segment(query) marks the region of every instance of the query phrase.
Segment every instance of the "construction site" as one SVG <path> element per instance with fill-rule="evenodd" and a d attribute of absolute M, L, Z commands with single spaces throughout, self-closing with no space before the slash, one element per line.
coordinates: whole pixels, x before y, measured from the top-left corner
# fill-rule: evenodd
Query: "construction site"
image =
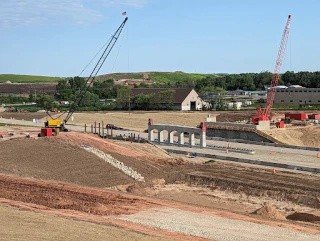
<path fill-rule="evenodd" d="M 121 32 L 128 18 L 124 20 L 111 39 L 94 69 L 67 113 L 51 113 L 47 111 L 34 113 L 0 112 L 0 209 L 3 217 L 0 221 L 0 239 L 7 240 L 214 240 L 313 240 L 320 240 L 320 156 L 317 113 L 295 113 L 273 111 L 272 107 L 290 27 L 291 15 L 289 15 L 283 35 L 273 79 L 268 92 L 268 99 L 265 106 L 254 111 L 237 112 L 217 111 L 185 112 L 181 111 L 155 112 L 120 112 L 79 113 L 76 109 L 103 64 Z"/>

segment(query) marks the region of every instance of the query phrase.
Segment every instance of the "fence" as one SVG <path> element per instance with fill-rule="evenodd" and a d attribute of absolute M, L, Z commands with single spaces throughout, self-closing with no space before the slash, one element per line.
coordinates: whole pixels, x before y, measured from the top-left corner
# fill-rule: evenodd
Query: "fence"
<path fill-rule="evenodd" d="M 87 124 L 84 125 L 84 129 L 85 133 L 91 133 L 97 135 L 102 138 L 105 139 L 110 139 L 124 141 L 140 143 L 147 143 L 148 141 L 147 139 L 143 138 L 138 134 L 134 133 L 130 133 L 130 130 L 126 129 L 121 129 L 116 127 L 112 125 L 107 124 L 105 127 L 103 120 L 101 123 L 93 122 L 95 123 L 88 126 Z M 128 134 L 120 134 L 115 132 L 115 130 L 120 131 L 128 131 Z"/>

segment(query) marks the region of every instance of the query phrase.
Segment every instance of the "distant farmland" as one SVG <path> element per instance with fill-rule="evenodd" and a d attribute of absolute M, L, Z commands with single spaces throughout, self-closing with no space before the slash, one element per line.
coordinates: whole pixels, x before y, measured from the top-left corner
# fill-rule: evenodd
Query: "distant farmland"
<path fill-rule="evenodd" d="M 59 81 L 65 78 L 58 77 L 42 76 L 26 75 L 4 74 L 0 74 L 0 94 L 4 94 L 29 95 L 30 93 L 35 94 L 56 94 L 56 85 Z M 164 84 L 189 81 L 193 81 L 195 82 L 204 78 L 208 76 L 214 76 L 218 78 L 217 75 L 208 74 L 186 73 L 178 71 L 176 72 L 150 72 L 128 73 L 116 73 L 100 75 L 96 77 L 96 81 L 101 81 L 109 79 L 118 80 L 124 79 L 129 80 L 139 80 L 142 82 L 151 80 L 157 83 L 166 83 Z"/>
<path fill-rule="evenodd" d="M 56 83 L 38 83 L 40 84 L 34 83 L 27 83 L 23 84 L 11 83 L 0 83 L 0 94 L 5 95 L 13 94 L 14 95 L 29 95 L 30 93 L 35 94 L 49 94 L 51 95 L 56 93 Z"/>
<path fill-rule="evenodd" d="M 38 83 L 53 82 L 57 82 L 64 78 L 58 77 L 42 76 L 24 75 L 5 74 L 0 74 L 0 83 L 4 83 L 10 81 L 8 82 L 15 83 Z"/>

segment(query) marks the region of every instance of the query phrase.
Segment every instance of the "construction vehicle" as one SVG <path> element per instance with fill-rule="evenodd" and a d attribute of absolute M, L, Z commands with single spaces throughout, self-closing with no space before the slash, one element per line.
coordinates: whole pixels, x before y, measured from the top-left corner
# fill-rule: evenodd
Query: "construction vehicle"
<path fill-rule="evenodd" d="M 283 62 L 285 52 L 287 44 L 290 28 L 291 19 L 291 15 L 289 15 L 284 29 L 278 54 L 276 62 L 275 70 L 273 76 L 270 86 L 268 90 L 267 99 L 264 109 L 263 110 L 260 106 L 257 108 L 257 112 L 256 115 L 252 117 L 252 123 L 257 124 L 259 124 L 259 121 L 270 121 L 271 119 L 271 111 L 279 79 L 281 67 Z"/>
<path fill-rule="evenodd" d="M 70 108 L 64 120 L 59 119 L 64 113 L 63 113 L 59 116 L 57 118 L 53 118 L 49 113 L 47 110 L 47 116 L 48 114 L 51 118 L 51 119 L 45 122 L 45 129 L 52 128 L 56 135 L 61 131 L 67 132 L 69 130 L 64 126 L 66 125 L 68 121 L 76 110 L 87 91 L 92 84 L 99 71 L 112 50 L 120 35 L 128 19 L 128 17 L 126 17 L 114 34 L 112 36 L 110 40 L 103 51 L 103 52 L 97 63 L 91 73 L 86 82 L 80 90 L 79 94 L 78 94 L 73 102 L 70 106 Z M 45 133 L 42 135 L 46 135 L 47 132 L 44 130 L 40 133 Z"/>

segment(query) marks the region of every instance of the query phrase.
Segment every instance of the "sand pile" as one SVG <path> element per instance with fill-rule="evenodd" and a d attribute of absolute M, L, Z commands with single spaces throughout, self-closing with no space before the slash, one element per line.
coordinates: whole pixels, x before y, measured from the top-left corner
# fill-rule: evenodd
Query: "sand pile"
<path fill-rule="evenodd" d="M 264 217 L 272 219 L 286 220 L 286 217 L 282 213 L 278 211 L 273 207 L 269 204 L 265 204 L 265 205 L 253 212 L 253 214 L 255 214 Z"/>

